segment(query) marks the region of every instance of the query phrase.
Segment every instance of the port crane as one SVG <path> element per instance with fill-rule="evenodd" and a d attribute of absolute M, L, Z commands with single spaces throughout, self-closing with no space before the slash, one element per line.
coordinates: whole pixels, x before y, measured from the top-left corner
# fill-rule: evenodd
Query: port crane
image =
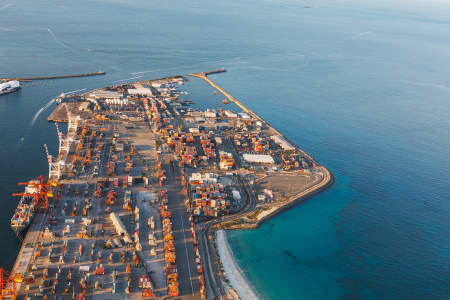
<path fill-rule="evenodd" d="M 49 198 L 58 199 L 60 197 L 53 194 L 53 187 L 59 186 L 58 184 L 45 179 L 42 174 L 38 179 L 27 182 L 20 182 L 16 185 L 24 185 L 33 189 L 31 192 L 26 190 L 24 193 L 13 193 L 12 196 L 21 196 L 32 197 L 33 199 L 34 206 L 36 210 L 41 209 L 48 211 L 49 205 Z"/>
<path fill-rule="evenodd" d="M 11 279 L 12 275 L 11 277 L 11 273 L 2 268 L 0 268 L 0 299 L 11 299 L 15 300 L 16 298 L 16 283 L 14 279 Z"/>

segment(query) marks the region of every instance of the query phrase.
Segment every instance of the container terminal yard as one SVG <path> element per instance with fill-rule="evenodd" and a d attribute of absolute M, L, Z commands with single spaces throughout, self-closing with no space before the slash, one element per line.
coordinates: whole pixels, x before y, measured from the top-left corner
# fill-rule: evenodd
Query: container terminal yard
<path fill-rule="evenodd" d="M 11 219 L 11 227 L 23 243 L 11 272 L 0 269 L 0 285 L 2 298 L 20 299 L 240 299 L 239 295 L 230 285 L 220 261 L 215 243 L 215 230 L 220 229 L 255 228 L 265 220 L 329 186 L 333 180 L 330 173 L 261 118 L 209 79 L 208 75 L 226 71 L 221 70 L 189 75 L 206 81 L 230 101 L 230 109 L 196 109 L 192 100 L 183 100 L 188 79 L 179 75 L 164 78 L 119 85 L 91 91 L 81 95 L 61 96 L 57 99 L 58 105 L 48 119 L 54 121 L 59 142 L 59 152 L 53 156 L 44 145 L 49 167 L 49 175 L 26 179 L 18 185 L 18 206 Z M 61 130 L 59 122 L 67 122 L 67 130 Z"/>

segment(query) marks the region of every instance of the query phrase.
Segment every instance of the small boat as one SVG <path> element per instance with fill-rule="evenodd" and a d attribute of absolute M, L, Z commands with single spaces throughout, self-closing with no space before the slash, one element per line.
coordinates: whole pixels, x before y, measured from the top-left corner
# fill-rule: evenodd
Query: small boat
<path fill-rule="evenodd" d="M 229 103 L 227 99 L 223 99 L 222 101 L 224 104 L 228 104 Z"/>
<path fill-rule="evenodd" d="M 58 104 L 63 102 L 65 97 L 65 94 L 63 93 L 61 93 L 60 96 L 57 97 L 55 101 L 58 103 Z"/>
<path fill-rule="evenodd" d="M 183 100 L 183 102 L 188 103 L 192 103 L 192 100 L 185 100 L 187 99 Z"/>
<path fill-rule="evenodd" d="M 12 80 L 14 81 L 10 81 L 3 83 L 0 84 L 0 95 L 4 94 L 11 93 L 20 89 L 20 82 L 16 80 Z"/>
<path fill-rule="evenodd" d="M 214 96 L 215 95 L 218 93 L 215 91 L 212 92 Z"/>

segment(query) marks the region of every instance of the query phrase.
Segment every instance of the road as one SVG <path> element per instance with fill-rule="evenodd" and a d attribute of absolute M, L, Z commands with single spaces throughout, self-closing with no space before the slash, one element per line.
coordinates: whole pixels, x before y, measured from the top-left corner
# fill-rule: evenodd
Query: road
<path fill-rule="evenodd" d="M 195 259 L 193 240 L 191 230 L 191 225 L 189 219 L 189 215 L 184 204 L 185 196 L 182 191 L 183 188 L 179 179 L 180 173 L 179 168 L 175 166 L 173 169 L 170 165 L 171 155 L 163 155 L 163 167 L 166 173 L 167 180 L 163 188 L 168 190 L 168 207 L 172 214 L 172 224 L 176 254 L 176 263 L 179 276 L 179 285 L 180 296 L 185 299 L 200 299 L 200 294 L 199 276 L 197 270 L 197 265 Z"/>
<path fill-rule="evenodd" d="M 210 236 L 213 233 L 211 228 L 215 225 L 225 221 L 229 221 L 234 219 L 243 217 L 247 213 L 256 208 L 256 198 L 253 192 L 250 191 L 248 184 L 244 178 L 239 177 L 239 181 L 246 191 L 246 196 L 247 202 L 242 211 L 236 214 L 226 216 L 205 222 L 197 225 L 197 233 L 199 245 L 199 249 L 202 259 L 203 270 L 205 278 L 206 293 L 208 299 L 222 299 L 225 297 L 226 293 L 225 289 L 219 276 L 219 272 L 217 264 L 218 258 L 216 254 L 215 246 L 212 243 Z"/>

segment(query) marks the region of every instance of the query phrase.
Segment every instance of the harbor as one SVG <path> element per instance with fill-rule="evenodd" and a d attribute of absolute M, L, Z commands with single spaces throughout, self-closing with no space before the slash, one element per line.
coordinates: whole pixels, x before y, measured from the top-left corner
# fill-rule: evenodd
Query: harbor
<path fill-rule="evenodd" d="M 13 291 L 19 299 L 133 299 L 171 297 L 185 299 L 240 299 L 222 269 L 214 235 L 216 229 L 254 228 L 268 218 L 332 184 L 332 177 L 326 169 L 285 138 L 261 118 L 208 78 L 207 74 L 226 72 L 222 69 L 198 75 L 236 105 L 238 111 L 215 109 L 200 110 L 182 97 L 188 91 L 187 79 L 180 75 L 106 87 L 79 95 L 59 96 L 57 106 L 47 119 L 54 122 L 59 143 L 57 155 L 52 155 L 45 146 L 49 168 L 48 175 L 20 183 L 26 190 L 13 196 L 22 197 L 10 224 L 23 243 L 11 273 L 3 278 L 7 284 L 2 287 L 5 293 Z M 59 122 L 67 122 L 67 132 L 60 130 Z"/>
<path fill-rule="evenodd" d="M 0 183 L 2 197 L 0 278 L 9 279 L 22 247 L 34 250 L 32 242 L 27 248 L 22 241 L 45 212 L 32 212 L 26 207 L 31 199 L 12 195 L 25 192 L 26 186 L 17 184 L 48 177 L 48 161 L 44 143 L 53 159 L 58 159 L 59 140 L 54 121 L 65 138 L 69 123 L 65 104 L 74 116 L 91 118 L 94 104 L 81 113 L 91 91 L 138 83 L 148 88 L 157 78 L 184 77 L 183 85 L 173 81 L 178 97 L 171 105 L 185 119 L 183 111 L 194 110 L 190 120 L 205 119 L 206 131 L 212 131 L 222 139 L 200 139 L 202 133 L 192 132 L 198 157 L 211 155 L 208 144 L 215 144 L 217 169 L 206 169 L 205 160 L 198 160 L 193 173 L 238 173 L 245 190 L 240 190 L 243 207 L 230 208 L 230 215 L 207 216 L 216 213 L 205 197 L 215 196 L 218 215 L 224 211 L 219 204 L 233 199 L 233 185 L 222 187 L 222 179 L 206 191 L 205 183 L 195 182 L 186 189 L 196 211 L 205 216 L 195 217 L 195 228 L 207 297 L 221 299 L 235 290 L 242 300 L 246 295 L 238 286 L 244 279 L 259 299 L 446 299 L 450 293 L 448 253 L 450 220 L 449 181 L 446 166 L 450 164 L 449 77 L 445 62 L 449 60 L 448 18 L 450 3 L 419 0 L 412 2 L 333 1 L 276 3 L 272 1 L 258 5 L 251 1 L 169 3 L 150 1 L 78 1 L 69 3 L 49 1 L 4 1 L 0 6 L 2 17 L 0 23 L 1 78 L 22 78 L 102 72 L 106 75 L 18 82 L 21 89 L 12 84 L 0 87 Z M 254 150 L 260 136 L 247 136 L 239 114 L 245 111 L 206 81 L 189 73 L 202 74 L 261 118 L 264 124 L 279 132 L 289 144 L 330 171 L 331 183 L 313 191 L 301 186 L 315 183 L 305 167 L 302 174 L 280 177 L 269 162 L 244 172 L 243 154 L 262 154 Z M 262 150 L 281 166 L 282 156 L 274 152 L 275 142 L 262 130 Z M 134 234 L 119 210 L 125 194 L 118 190 L 118 200 L 113 206 L 132 239 Z M 224 120 L 236 121 L 236 138 L 223 138 Z M 217 111 L 216 122 L 222 131 L 209 130 L 210 118 L 198 114 L 208 109 Z M 119 294 L 105 293 L 96 297 L 127 299 L 124 282 L 118 281 Z M 161 147 L 159 155 L 174 153 L 163 136 L 154 143 Z M 172 211 L 172 229 L 175 242 L 184 232 L 174 230 L 180 216 Z M 37 271 L 30 298 L 37 299 L 41 271 Z M 166 282 L 164 271 L 149 275 L 157 289 L 158 279 Z M 122 119 L 104 121 L 131 127 L 135 121 Z M 33 221 L 18 239 L 15 233 L 29 218 Z M 230 156 L 219 151 L 230 153 L 235 163 L 230 170 L 220 170 L 220 165 L 231 165 Z M 54 280 L 58 268 L 50 265 L 48 280 Z M 80 222 L 84 205 L 82 197 L 75 220 Z M 62 294 L 60 287 L 56 298 L 72 299 L 72 293 Z M 243 276 L 235 283 L 233 269 L 241 270 Z M 74 281 L 76 298 L 80 295 L 78 279 Z M 69 200 L 69 219 L 76 198 Z M 247 203 L 246 185 L 254 197 Z M 243 216 L 244 222 L 233 221 L 233 216 Z M 190 277 L 178 270 L 180 285 L 183 277 Z M 169 184 L 167 188 L 169 205 L 172 200 Z M 167 172 L 165 184 L 170 182 L 172 174 Z M 125 89 L 123 97 L 114 101 L 130 98 Z M 105 276 L 112 278 L 106 263 Z M 66 197 L 63 192 L 59 201 L 63 205 Z M 62 93 L 66 95 L 60 103 L 56 101 Z M 47 286 L 47 298 L 54 299 Z M 17 222 L 12 219 L 19 207 Z M 184 176 L 188 184 L 192 173 Z M 208 73 L 223 68 L 226 72 Z M 43 247 L 41 258 L 48 257 Z M 81 96 L 79 102 L 69 95 Z M 88 289 L 85 298 L 93 298 Z M 132 182 L 143 188 L 143 182 Z M 74 174 L 73 183 L 80 179 Z M 264 148 L 263 141 L 272 148 Z M 159 187 L 159 180 L 151 186 Z"/>

